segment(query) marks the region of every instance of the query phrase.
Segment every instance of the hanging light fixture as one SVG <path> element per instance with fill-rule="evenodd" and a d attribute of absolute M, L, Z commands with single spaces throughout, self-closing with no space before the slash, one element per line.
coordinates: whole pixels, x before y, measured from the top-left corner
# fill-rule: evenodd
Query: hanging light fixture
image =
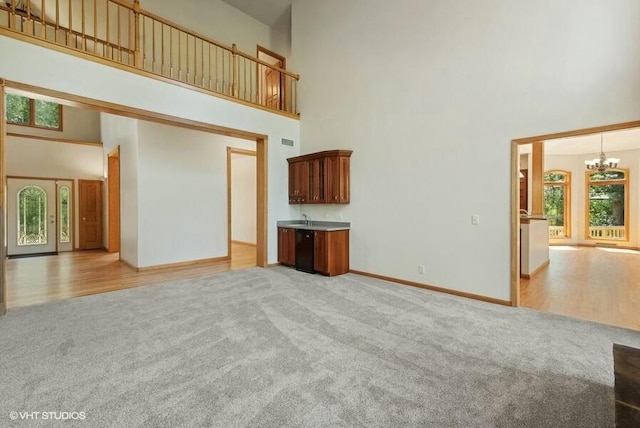
<path fill-rule="evenodd" d="M 617 168 L 620 158 L 607 158 L 603 150 L 603 136 L 601 133 L 601 150 L 599 158 L 594 159 L 585 161 L 586 168 L 589 170 L 596 170 L 600 172 L 603 172 L 609 169 Z"/>

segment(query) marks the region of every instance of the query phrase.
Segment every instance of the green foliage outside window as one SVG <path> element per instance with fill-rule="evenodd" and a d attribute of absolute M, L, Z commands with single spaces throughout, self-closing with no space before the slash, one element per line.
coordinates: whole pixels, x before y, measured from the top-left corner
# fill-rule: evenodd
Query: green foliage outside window
<path fill-rule="evenodd" d="M 549 222 L 549 226 L 564 226 L 565 218 L 564 212 L 565 210 L 565 186 L 548 185 L 544 185 L 544 212 Z"/>
<path fill-rule="evenodd" d="M 625 188 L 624 184 L 596 185 L 592 184 L 589 188 L 589 226 L 624 226 L 625 192 Z"/>
<path fill-rule="evenodd" d="M 8 123 L 47 128 L 61 130 L 61 106 L 57 103 L 40 100 L 36 100 L 17 95 L 6 94 L 6 119 Z"/>

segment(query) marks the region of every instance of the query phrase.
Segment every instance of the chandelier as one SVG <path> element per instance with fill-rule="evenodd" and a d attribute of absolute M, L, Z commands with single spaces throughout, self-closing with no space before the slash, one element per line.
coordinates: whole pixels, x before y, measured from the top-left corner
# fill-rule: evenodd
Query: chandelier
<path fill-rule="evenodd" d="M 603 172 L 609 169 L 617 168 L 620 158 L 607 158 L 603 150 L 603 136 L 601 133 L 601 151 L 599 157 L 594 159 L 585 161 L 586 168 L 589 170 L 596 170 L 600 172 Z"/>

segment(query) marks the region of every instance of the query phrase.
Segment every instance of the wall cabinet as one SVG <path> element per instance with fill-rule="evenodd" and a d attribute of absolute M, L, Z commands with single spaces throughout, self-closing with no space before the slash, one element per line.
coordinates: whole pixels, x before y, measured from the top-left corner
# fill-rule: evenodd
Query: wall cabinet
<path fill-rule="evenodd" d="M 295 229 L 287 228 L 278 228 L 278 259 L 279 263 L 289 266 L 295 266 Z"/>
<path fill-rule="evenodd" d="M 322 204 L 326 203 L 337 204 L 348 204 L 350 200 L 350 157 L 353 151 L 345 150 L 335 150 L 315 153 L 288 159 L 289 167 L 289 204 Z"/>

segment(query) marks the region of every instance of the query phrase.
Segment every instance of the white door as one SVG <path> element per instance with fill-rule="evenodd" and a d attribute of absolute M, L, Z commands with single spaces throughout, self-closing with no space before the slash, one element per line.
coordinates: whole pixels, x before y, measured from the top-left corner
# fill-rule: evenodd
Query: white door
<path fill-rule="evenodd" d="M 56 183 L 52 180 L 40 180 L 7 178 L 7 252 L 8 256 L 44 253 L 53 253 L 57 251 L 56 242 Z"/>

